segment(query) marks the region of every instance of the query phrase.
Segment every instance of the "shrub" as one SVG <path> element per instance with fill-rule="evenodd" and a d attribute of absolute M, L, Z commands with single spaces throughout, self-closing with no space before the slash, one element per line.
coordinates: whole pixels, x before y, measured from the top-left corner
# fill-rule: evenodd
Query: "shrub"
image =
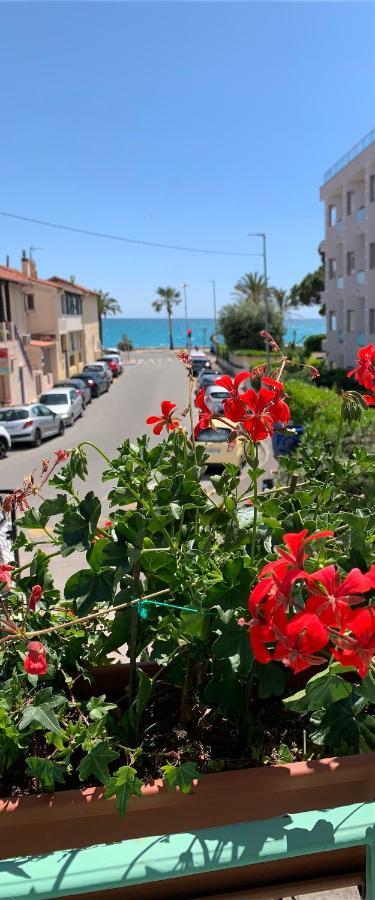
<path fill-rule="evenodd" d="M 327 336 L 324 334 L 313 334 L 305 337 L 303 344 L 306 355 L 309 355 L 317 352 L 321 352 L 322 348 L 322 340 Z"/>
<path fill-rule="evenodd" d="M 264 351 L 264 340 L 260 335 L 265 326 L 265 315 L 264 304 L 242 299 L 224 306 L 219 315 L 219 326 L 229 349 L 241 350 L 249 347 Z M 276 341 L 280 344 L 282 340 L 283 330 L 283 315 L 270 303 L 269 310 L 269 329 Z"/>
<path fill-rule="evenodd" d="M 286 391 L 289 398 L 289 403 L 292 411 L 293 421 L 295 425 L 303 425 L 307 428 L 309 433 L 314 432 L 323 434 L 331 440 L 337 431 L 340 418 L 341 400 L 336 394 L 327 388 L 318 389 L 315 383 L 311 384 L 299 379 L 292 378 L 286 382 Z"/>

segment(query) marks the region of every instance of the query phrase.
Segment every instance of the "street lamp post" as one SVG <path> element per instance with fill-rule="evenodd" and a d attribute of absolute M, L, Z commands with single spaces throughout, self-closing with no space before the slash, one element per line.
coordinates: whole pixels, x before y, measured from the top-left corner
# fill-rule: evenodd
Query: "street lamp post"
<path fill-rule="evenodd" d="M 212 286 L 213 300 L 214 325 L 214 334 L 216 338 L 217 328 L 217 324 L 216 303 L 216 284 L 215 280 L 211 280 L 210 282 Z"/>
<path fill-rule="evenodd" d="M 266 233 L 249 233 L 249 236 L 256 236 L 262 238 L 262 248 L 263 264 L 264 286 L 264 296 L 265 318 L 265 331 L 269 333 L 269 301 L 268 290 L 267 267 L 266 238 Z M 270 361 L 270 353 L 269 338 L 266 336 L 266 356 L 267 372 L 269 371 Z"/>
<path fill-rule="evenodd" d="M 188 286 L 189 288 L 189 284 L 184 282 L 181 286 L 183 288 L 184 298 L 185 323 L 185 329 L 186 345 L 188 345 L 187 330 L 188 332 L 188 320 L 187 299 L 187 292 L 186 290 Z"/>

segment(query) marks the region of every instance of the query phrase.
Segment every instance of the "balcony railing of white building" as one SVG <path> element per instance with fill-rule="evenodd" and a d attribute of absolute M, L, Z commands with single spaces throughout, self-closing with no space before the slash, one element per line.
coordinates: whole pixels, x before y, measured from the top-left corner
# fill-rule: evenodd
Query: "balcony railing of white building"
<path fill-rule="evenodd" d="M 356 144 L 345 154 L 331 167 L 324 173 L 324 183 L 332 178 L 347 165 L 354 160 L 357 156 L 371 145 L 375 140 L 375 129 L 373 129 L 360 141 Z"/>
<path fill-rule="evenodd" d="M 362 285 L 366 284 L 366 272 L 363 270 L 358 270 L 356 274 L 356 281 L 358 285 Z"/>
<path fill-rule="evenodd" d="M 337 278 L 337 288 L 339 289 L 343 289 L 345 284 L 345 279 L 343 275 L 342 275 Z"/>

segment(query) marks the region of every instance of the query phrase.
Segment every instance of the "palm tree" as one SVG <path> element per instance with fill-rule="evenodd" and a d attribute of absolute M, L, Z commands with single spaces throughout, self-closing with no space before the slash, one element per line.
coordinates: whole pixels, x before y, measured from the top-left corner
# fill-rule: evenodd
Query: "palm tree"
<path fill-rule="evenodd" d="M 164 308 L 167 312 L 169 331 L 170 351 L 174 349 L 172 328 L 173 306 L 178 305 L 182 299 L 180 292 L 171 287 L 167 287 L 165 288 L 159 287 L 156 292 L 159 299 L 152 302 L 152 306 L 157 313 L 161 312 Z"/>
<path fill-rule="evenodd" d="M 234 295 L 239 299 L 245 298 L 251 302 L 260 303 L 264 300 L 264 277 L 255 272 L 256 273 L 245 273 L 234 286 Z"/>
<path fill-rule="evenodd" d="M 99 291 L 98 304 L 98 313 L 99 321 L 100 339 L 102 344 L 102 318 L 106 318 L 108 314 L 109 315 L 116 315 L 122 312 L 121 307 L 117 300 L 110 296 L 108 292 Z"/>
<path fill-rule="evenodd" d="M 280 312 L 285 313 L 292 304 L 291 298 L 287 291 L 282 289 L 272 288 L 271 291 L 273 299 L 275 300 L 278 308 L 279 308 Z"/>

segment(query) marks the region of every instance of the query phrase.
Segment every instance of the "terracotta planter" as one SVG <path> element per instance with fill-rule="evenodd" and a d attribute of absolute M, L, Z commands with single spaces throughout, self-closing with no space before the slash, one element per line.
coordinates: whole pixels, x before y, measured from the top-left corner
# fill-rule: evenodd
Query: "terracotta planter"
<path fill-rule="evenodd" d="M 193 797 L 168 792 L 159 780 L 143 790 L 143 797 L 133 799 L 124 818 L 120 818 L 112 800 L 104 800 L 102 788 L 59 792 L 55 794 L 0 800 L 0 858 L 41 854 L 54 850 L 82 847 L 147 836 L 177 833 L 262 819 L 314 809 L 325 809 L 357 802 L 373 800 L 375 796 L 375 753 L 363 755 L 220 773 L 205 776 L 197 787 Z M 94 897 L 128 897 L 132 899 L 202 897 L 237 888 L 251 890 L 266 884 L 294 883 L 308 877 L 309 873 L 346 876 L 361 869 L 365 856 L 359 848 L 348 851 L 313 855 L 311 865 L 303 859 L 245 867 L 179 878 L 165 882 L 98 893 Z M 118 677 L 123 687 L 126 676 L 125 667 L 118 666 Z"/>

